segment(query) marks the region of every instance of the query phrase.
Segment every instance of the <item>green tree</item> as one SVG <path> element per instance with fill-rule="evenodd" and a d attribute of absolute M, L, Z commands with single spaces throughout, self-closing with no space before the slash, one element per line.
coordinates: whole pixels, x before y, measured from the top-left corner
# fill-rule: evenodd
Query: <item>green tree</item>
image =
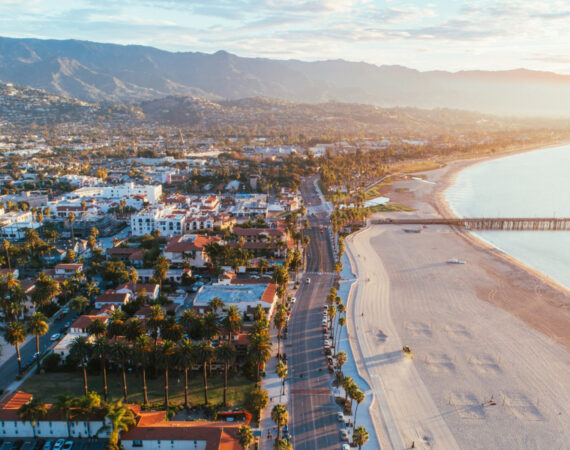
<path fill-rule="evenodd" d="M 74 241 L 74 230 L 73 223 L 75 220 L 76 216 L 72 211 L 68 216 L 68 221 L 71 229 L 72 241 Z"/>
<path fill-rule="evenodd" d="M 224 377 L 223 400 L 223 406 L 226 407 L 227 403 L 228 377 L 229 365 L 233 363 L 236 357 L 234 348 L 227 342 L 224 342 L 216 348 L 216 360 L 224 364 Z"/>
<path fill-rule="evenodd" d="M 164 340 L 161 344 L 158 350 L 158 362 L 160 366 L 164 371 L 164 404 L 167 409 L 169 406 L 169 370 L 175 361 L 174 358 L 176 351 L 175 345 L 172 341 Z"/>
<path fill-rule="evenodd" d="M 32 397 L 30 400 L 19 408 L 18 413 L 19 418 L 24 422 L 30 422 L 32 426 L 33 430 L 33 435 L 35 439 L 36 436 L 36 429 L 37 421 L 42 419 L 46 417 L 47 413 L 47 407 L 40 399 L 36 397 Z"/>
<path fill-rule="evenodd" d="M 126 404 L 128 400 L 126 370 L 127 361 L 129 360 L 132 353 L 132 349 L 128 342 L 124 339 L 117 339 L 112 345 L 111 349 L 111 353 L 116 360 L 120 363 L 122 376 L 123 392 L 123 399 Z"/>
<path fill-rule="evenodd" d="M 243 321 L 236 306 L 232 304 L 229 308 L 226 315 L 222 320 L 221 324 L 223 329 L 228 335 L 228 343 L 232 344 L 232 338 L 234 334 L 238 333 L 241 329 Z"/>
<path fill-rule="evenodd" d="M 90 303 L 89 299 L 88 299 L 84 296 L 76 296 L 71 300 L 70 305 L 71 310 L 73 310 L 78 311 L 80 315 L 81 314 L 86 310 Z"/>
<path fill-rule="evenodd" d="M 271 357 L 271 348 L 272 344 L 269 335 L 266 333 L 257 333 L 250 336 L 248 356 L 255 363 L 256 369 L 256 383 L 259 387 L 260 381 L 260 369 Z"/>
<path fill-rule="evenodd" d="M 208 303 L 208 305 L 211 311 L 218 315 L 219 310 L 222 310 L 225 305 L 221 298 L 217 296 L 214 296 Z"/>
<path fill-rule="evenodd" d="M 143 395 L 143 401 L 144 405 L 148 405 L 148 392 L 146 378 L 146 369 L 150 363 L 150 359 L 153 352 L 153 347 L 149 337 L 145 335 L 141 335 L 135 340 L 134 347 L 134 355 L 137 362 L 141 370 L 141 376 Z"/>
<path fill-rule="evenodd" d="M 291 443 L 285 439 L 277 439 L 274 443 L 274 447 L 273 445 L 274 450 L 293 450 L 293 447 Z"/>
<path fill-rule="evenodd" d="M 254 415 L 255 421 L 259 421 L 260 416 L 260 412 L 268 405 L 269 401 L 268 392 L 258 387 L 256 387 L 249 392 L 246 397 L 246 406 L 249 411 Z"/>
<path fill-rule="evenodd" d="M 204 401 L 207 406 L 208 404 L 208 395 L 207 372 L 207 366 L 214 360 L 215 356 L 215 351 L 211 344 L 209 340 L 202 340 L 196 348 L 196 361 L 202 365 L 203 379 L 204 397 Z"/>
<path fill-rule="evenodd" d="M 93 350 L 91 344 L 86 336 L 77 336 L 72 343 L 70 349 L 70 354 L 74 358 L 78 360 L 82 369 L 83 376 L 84 390 L 84 394 L 87 395 L 88 393 L 88 383 L 87 374 L 86 370 L 88 362 Z"/>
<path fill-rule="evenodd" d="M 278 429 L 277 436 L 278 441 L 281 437 L 281 428 L 286 425 L 287 425 L 288 421 L 288 412 L 284 405 L 280 404 L 276 404 L 272 409 L 271 413 L 271 417 L 274 422 L 277 426 Z"/>
<path fill-rule="evenodd" d="M 35 312 L 30 318 L 28 324 L 27 333 L 35 336 L 36 346 L 37 364 L 38 374 L 40 370 L 40 351 L 39 338 L 44 335 L 48 333 L 49 329 L 49 325 L 46 316 L 40 312 Z"/>
<path fill-rule="evenodd" d="M 356 428 L 357 414 L 358 407 L 365 399 L 365 394 L 359 389 L 357 389 L 352 393 L 351 398 L 356 402 L 356 406 L 354 414 L 353 426 Z"/>
<path fill-rule="evenodd" d="M 369 436 L 367 431 L 363 426 L 359 426 L 354 429 L 353 436 L 353 444 L 358 446 L 360 450 L 364 444 L 365 445 L 369 438 Z"/>
<path fill-rule="evenodd" d="M 67 394 L 63 394 L 58 396 L 56 401 L 53 405 L 54 410 L 60 412 L 64 417 L 66 421 L 68 435 L 69 439 L 71 436 L 70 423 L 70 419 L 72 414 L 72 410 L 74 406 L 74 398 Z"/>
<path fill-rule="evenodd" d="M 277 330 L 278 346 L 277 356 L 280 357 L 281 353 L 280 352 L 280 345 L 282 337 L 282 332 L 287 322 L 287 316 L 288 318 L 286 307 L 281 303 L 277 305 L 277 310 L 274 316 L 273 321 L 274 326 Z"/>
<path fill-rule="evenodd" d="M 248 449 L 254 442 L 254 438 L 252 430 L 250 426 L 246 425 L 242 425 L 238 430 L 237 437 L 238 435 L 238 441 L 244 450 L 248 450 Z"/>
<path fill-rule="evenodd" d="M 280 400 L 284 390 L 285 380 L 287 376 L 288 372 L 288 368 L 286 364 L 281 360 L 280 359 L 276 366 L 276 373 L 281 380 L 281 384 L 282 384 L 280 391 Z"/>
<path fill-rule="evenodd" d="M 17 356 L 18 366 L 19 372 L 23 371 L 22 370 L 20 350 L 20 345 L 24 343 L 26 339 L 26 331 L 22 323 L 15 321 L 9 323 L 4 331 L 4 338 L 7 343 L 15 347 Z"/>
<path fill-rule="evenodd" d="M 119 447 L 118 446 L 121 431 L 128 431 L 129 427 L 134 426 L 136 422 L 134 415 L 128 407 L 124 406 L 120 399 L 109 404 L 107 408 L 106 417 L 110 424 L 109 446 L 114 449 Z"/>
<path fill-rule="evenodd" d="M 347 359 L 347 356 L 345 352 L 343 351 L 339 351 L 335 356 L 335 357 L 337 364 L 338 369 L 342 374 L 342 366 L 346 363 Z"/>
<path fill-rule="evenodd" d="M 176 366 L 184 371 L 184 404 L 185 408 L 189 408 L 189 389 L 188 376 L 189 372 L 194 364 L 195 358 L 195 351 L 193 343 L 189 339 L 185 339 L 177 345 L 175 357 L 176 361 Z"/>
<path fill-rule="evenodd" d="M 51 302 L 60 292 L 60 288 L 58 283 L 54 279 L 47 275 L 43 272 L 40 272 L 37 277 L 35 281 L 35 287 L 33 291 L 31 296 L 33 301 L 36 306 L 43 306 Z"/>
<path fill-rule="evenodd" d="M 93 352 L 100 361 L 101 372 L 103 385 L 103 396 L 105 401 L 108 401 L 108 392 L 107 375 L 106 362 L 109 354 L 110 348 L 109 340 L 105 336 L 97 337 L 93 343 Z"/>
<path fill-rule="evenodd" d="M 162 284 L 166 277 L 170 266 L 167 259 L 162 255 L 157 258 L 157 259 L 154 265 L 154 278 L 158 281 L 160 288 L 161 293 L 162 291 Z"/>

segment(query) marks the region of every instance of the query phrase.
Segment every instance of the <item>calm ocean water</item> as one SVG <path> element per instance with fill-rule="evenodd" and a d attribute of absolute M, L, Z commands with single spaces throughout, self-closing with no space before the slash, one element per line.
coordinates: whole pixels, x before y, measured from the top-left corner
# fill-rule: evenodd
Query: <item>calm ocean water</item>
<path fill-rule="evenodd" d="M 516 155 L 477 164 L 466 169 L 459 173 L 455 184 L 446 190 L 445 197 L 450 206 L 459 217 L 570 217 L 570 144 Z M 492 231 L 475 233 L 481 238 L 494 246 L 570 289 L 570 231 L 548 232 Z"/>

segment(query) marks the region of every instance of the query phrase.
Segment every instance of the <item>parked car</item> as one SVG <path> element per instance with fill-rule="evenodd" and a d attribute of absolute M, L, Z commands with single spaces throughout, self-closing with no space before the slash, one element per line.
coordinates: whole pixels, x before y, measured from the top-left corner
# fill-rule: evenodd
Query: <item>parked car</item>
<path fill-rule="evenodd" d="M 312 283 L 311 282 L 311 279 L 310 278 L 306 278 L 305 282 L 308 284 Z"/>
<path fill-rule="evenodd" d="M 340 439 L 343 441 L 349 441 L 349 435 L 348 430 L 344 429 L 341 429 L 340 432 Z"/>
<path fill-rule="evenodd" d="M 52 450 L 53 444 L 54 446 L 54 441 L 50 440 L 47 440 L 44 444 L 42 450 Z"/>
<path fill-rule="evenodd" d="M 32 441 L 27 441 L 23 443 L 23 444 L 20 448 L 20 450 L 33 450 L 34 448 L 34 442 Z"/>
<path fill-rule="evenodd" d="M 296 302 L 296 297 L 292 297 L 291 300 L 291 302 L 292 304 Z"/>
<path fill-rule="evenodd" d="M 58 333 L 53 334 L 50 338 L 50 341 L 53 342 L 58 341 L 61 337 L 62 336 Z"/>
<path fill-rule="evenodd" d="M 58 439 L 55 443 L 53 449 L 54 450 L 61 450 L 65 443 L 65 439 Z"/>
<path fill-rule="evenodd" d="M 73 447 L 73 441 L 68 441 L 63 445 L 62 450 L 71 450 Z"/>
<path fill-rule="evenodd" d="M 343 412 L 338 412 L 337 415 L 337 420 L 340 422 L 344 422 L 344 416 Z"/>
<path fill-rule="evenodd" d="M 342 450 L 351 450 L 351 448 L 349 444 L 343 444 L 342 446 Z"/>

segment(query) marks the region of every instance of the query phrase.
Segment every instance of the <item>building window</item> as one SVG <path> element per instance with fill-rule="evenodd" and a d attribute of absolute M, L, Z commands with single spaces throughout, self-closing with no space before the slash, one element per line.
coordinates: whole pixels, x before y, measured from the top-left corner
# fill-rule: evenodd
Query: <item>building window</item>
<path fill-rule="evenodd" d="M 133 442 L 132 446 L 135 447 L 143 447 L 143 445 L 142 440 L 133 440 Z"/>

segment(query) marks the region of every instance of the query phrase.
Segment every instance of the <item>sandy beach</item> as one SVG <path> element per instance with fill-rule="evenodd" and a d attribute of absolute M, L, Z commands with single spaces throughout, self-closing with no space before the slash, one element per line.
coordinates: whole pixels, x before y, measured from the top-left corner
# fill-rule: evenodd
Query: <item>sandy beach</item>
<path fill-rule="evenodd" d="M 375 394 L 370 413 L 383 448 L 504 449 L 570 449 L 570 296 L 567 291 L 472 237 L 443 226 L 431 226 L 418 233 L 407 233 L 399 226 L 377 224 L 347 239 L 347 254 L 358 280 L 353 288 L 348 308 L 348 330 L 358 369 Z M 384 213 L 383 217 L 404 214 L 426 217 L 450 213 L 442 199 L 442 192 L 458 171 L 474 161 L 456 161 L 441 169 L 423 173 L 426 182 L 412 179 L 395 179 L 387 193 L 393 201 L 414 208 L 411 213 Z M 413 360 L 401 352 L 403 344 L 412 348 Z M 464 265 L 446 263 L 451 257 L 469 261 Z"/>

